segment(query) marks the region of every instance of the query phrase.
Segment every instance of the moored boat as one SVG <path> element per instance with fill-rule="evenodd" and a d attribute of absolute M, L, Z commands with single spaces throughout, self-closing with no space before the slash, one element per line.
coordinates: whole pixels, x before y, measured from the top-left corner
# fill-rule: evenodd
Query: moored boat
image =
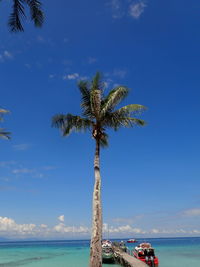
<path fill-rule="evenodd" d="M 135 239 L 131 239 L 127 240 L 127 243 L 136 243 L 138 241 Z"/>
<path fill-rule="evenodd" d="M 119 244 L 120 249 L 125 252 L 127 252 L 127 248 L 125 242 L 124 241 L 120 241 Z"/>
<path fill-rule="evenodd" d="M 133 255 L 138 259 L 144 262 L 148 265 L 152 267 L 158 267 L 159 262 L 158 257 L 155 256 L 154 248 L 152 247 L 150 243 L 141 243 L 140 245 L 136 246 L 133 252 Z"/>
<path fill-rule="evenodd" d="M 115 259 L 114 254 L 114 252 L 112 246 L 112 242 L 108 240 L 104 240 L 103 242 L 102 240 L 102 260 L 105 264 L 106 262 L 110 263 L 113 263 Z"/>

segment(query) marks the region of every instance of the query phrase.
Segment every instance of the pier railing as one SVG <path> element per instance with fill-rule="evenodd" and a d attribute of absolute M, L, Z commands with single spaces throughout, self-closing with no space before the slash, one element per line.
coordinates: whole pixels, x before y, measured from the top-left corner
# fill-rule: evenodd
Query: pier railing
<path fill-rule="evenodd" d="M 114 241 L 113 247 L 115 258 L 116 262 L 117 262 L 123 266 L 126 267 L 147 267 L 149 266 L 145 263 L 139 260 L 134 257 L 133 257 L 132 253 L 130 249 L 126 248 L 126 250 L 125 252 L 122 248 L 121 250 L 119 243 L 115 242 Z"/>

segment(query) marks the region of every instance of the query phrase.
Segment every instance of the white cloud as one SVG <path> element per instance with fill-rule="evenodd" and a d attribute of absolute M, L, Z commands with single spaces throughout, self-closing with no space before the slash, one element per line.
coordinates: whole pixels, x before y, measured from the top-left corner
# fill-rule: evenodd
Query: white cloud
<path fill-rule="evenodd" d="M 131 233 L 138 234 L 144 234 L 147 232 L 139 228 L 130 226 L 131 225 L 123 225 L 121 226 L 115 227 L 111 226 L 106 230 L 110 233 L 117 234 L 115 233 L 131 234 Z M 106 225 L 105 223 L 104 229 L 106 229 Z"/>
<path fill-rule="evenodd" d="M 91 232 L 89 227 L 81 225 L 77 226 L 73 225 L 67 225 L 62 222 L 50 227 L 46 224 L 42 223 L 38 225 L 34 224 L 35 223 L 18 224 L 14 219 L 0 216 L 0 236 L 8 238 L 28 238 L 32 237 L 37 238 L 51 239 L 58 238 L 76 237 L 87 236 L 88 238 Z M 109 230 L 110 237 L 126 237 L 130 235 L 139 236 L 147 235 L 152 236 L 198 236 L 200 233 L 200 229 L 196 228 L 190 229 L 185 229 L 181 228 L 177 229 L 172 229 L 154 228 L 149 230 L 145 230 L 139 227 L 135 227 L 132 225 L 127 224 L 116 227 L 112 226 L 108 226 L 108 224 L 104 222 L 103 226 L 103 230 L 105 237 Z M 62 217 L 62 215 L 58 217 Z"/>
<path fill-rule="evenodd" d="M 144 1 L 134 1 L 129 7 L 129 12 L 130 16 L 134 18 L 134 19 L 138 19 L 144 11 L 145 7 L 147 6 Z"/>
<path fill-rule="evenodd" d="M 5 217 L 0 217 L 0 236 L 8 238 L 28 238 L 32 237 L 39 238 L 43 237 L 44 238 L 57 238 L 55 237 L 63 238 L 74 234 L 77 235 L 82 235 L 89 234 L 91 230 L 87 227 L 83 226 L 68 226 L 63 223 L 59 223 L 59 224 L 49 228 L 47 224 L 43 224 L 37 225 L 33 223 L 25 224 L 19 224 L 15 222 L 16 221 L 11 218 Z"/>
<path fill-rule="evenodd" d="M 132 224 L 139 220 L 140 220 L 145 217 L 143 216 L 145 215 L 138 215 L 134 216 L 130 218 L 115 218 L 114 217 L 113 222 L 119 223 L 123 223 Z"/>
<path fill-rule="evenodd" d="M 104 223 L 103 226 L 103 232 L 108 232 L 109 230 L 108 224 L 106 223 Z"/>
<path fill-rule="evenodd" d="M 44 176 L 45 175 L 36 169 L 22 168 L 18 168 L 20 169 L 13 169 L 12 172 L 14 174 L 20 177 L 20 176 L 27 175 L 28 175 L 33 178 L 43 178 Z"/>
<path fill-rule="evenodd" d="M 64 219 L 64 215 L 60 215 L 58 218 L 59 221 L 64 222 L 65 218 Z"/>
<path fill-rule="evenodd" d="M 0 163 L 0 167 L 4 167 L 9 168 L 17 163 L 14 161 L 1 161 Z"/>
<path fill-rule="evenodd" d="M 9 235 L 22 235 L 22 236 L 26 234 L 31 234 L 33 233 L 36 226 L 35 224 L 17 224 L 13 219 L 6 217 L 0 217 L 0 232 L 2 235 L 2 232 L 7 233 L 9 237 Z"/>
<path fill-rule="evenodd" d="M 200 216 L 200 208 L 192 208 L 194 209 L 189 209 L 182 212 L 182 215 L 187 217 L 191 217 Z"/>
<path fill-rule="evenodd" d="M 24 151 L 30 148 L 32 146 L 29 144 L 19 144 L 17 145 L 13 145 L 13 148 L 16 150 L 20 151 Z"/>
<path fill-rule="evenodd" d="M 63 80 L 74 80 L 79 78 L 79 74 L 78 73 L 74 73 L 72 74 L 64 75 L 63 78 Z"/>
<path fill-rule="evenodd" d="M 123 3 L 121 0 L 113 0 L 110 2 L 112 13 L 112 18 L 117 19 L 122 18 L 124 16 Z"/>
<path fill-rule="evenodd" d="M 108 5 L 110 6 L 112 13 L 112 18 L 117 19 L 119 19 L 125 16 L 129 16 L 128 15 L 134 18 L 134 19 L 138 19 L 144 11 L 145 7 L 147 6 L 146 4 L 146 0 L 110 0 L 109 4 Z"/>
<path fill-rule="evenodd" d="M 57 169 L 56 168 L 55 166 L 52 166 L 48 165 L 50 166 L 45 166 L 44 165 L 43 170 L 47 170 L 46 171 Z"/>
<path fill-rule="evenodd" d="M 200 234 L 200 230 L 197 230 L 196 229 L 192 230 L 193 235 L 194 234 L 198 234 L 199 235 Z"/>
<path fill-rule="evenodd" d="M 190 234 L 194 231 L 192 230 L 176 229 L 158 229 L 154 228 L 156 229 L 152 229 L 148 232 L 151 234 L 160 235 L 169 235 L 173 236 L 174 235 L 181 234 L 185 235 Z"/>
<path fill-rule="evenodd" d="M 61 233 L 77 233 L 88 234 L 90 231 L 91 230 L 87 227 L 81 226 L 77 227 L 73 226 L 67 226 L 63 223 L 61 223 L 57 225 L 53 228 L 56 232 Z"/>
<path fill-rule="evenodd" d="M 68 74 L 63 76 L 63 80 L 86 80 L 89 78 L 86 76 L 80 76 L 80 74 L 76 73 L 71 73 L 73 74 Z"/>
<path fill-rule="evenodd" d="M 12 59 L 13 57 L 12 53 L 7 50 L 4 50 L 0 55 L 0 62 L 4 62 L 6 60 Z"/>
<path fill-rule="evenodd" d="M 45 224 L 41 224 L 40 227 L 42 228 L 46 228 L 49 227 Z"/>
<path fill-rule="evenodd" d="M 112 8 L 115 9 L 119 9 L 120 7 L 120 0 L 112 0 L 111 3 Z"/>
<path fill-rule="evenodd" d="M 24 174 L 31 173 L 35 172 L 35 170 L 26 168 L 22 168 L 18 169 L 14 169 L 12 172 L 12 173 L 17 174 Z"/>
<path fill-rule="evenodd" d="M 160 231 L 157 229 L 153 229 L 150 231 L 154 234 L 158 234 Z"/>
<path fill-rule="evenodd" d="M 6 49 L 3 53 L 3 54 L 5 58 L 9 58 L 9 59 L 13 58 L 13 55 L 8 51 Z"/>

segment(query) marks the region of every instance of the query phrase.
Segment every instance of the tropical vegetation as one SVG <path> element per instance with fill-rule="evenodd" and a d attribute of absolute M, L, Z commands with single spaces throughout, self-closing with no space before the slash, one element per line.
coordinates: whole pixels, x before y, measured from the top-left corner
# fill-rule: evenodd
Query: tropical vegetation
<path fill-rule="evenodd" d="M 68 136 L 72 131 L 76 131 L 76 132 L 89 130 L 95 142 L 95 146 L 94 169 L 95 179 L 93 195 L 93 210 L 92 233 L 90 248 L 90 267 L 102 267 L 102 249 L 101 245 L 102 239 L 102 214 L 101 191 L 100 161 L 99 163 L 100 155 L 100 148 L 108 146 L 108 135 L 105 130 L 111 128 L 116 131 L 121 127 L 144 126 L 146 121 L 132 115 L 139 115 L 145 108 L 143 105 L 135 104 L 126 105 L 118 109 L 115 107 L 128 95 L 129 89 L 124 86 L 118 86 L 110 91 L 107 95 L 104 94 L 105 88 L 105 83 L 102 82 L 100 73 L 97 72 L 91 82 L 87 81 L 80 81 L 78 85 L 81 95 L 81 100 L 82 116 L 69 114 L 57 114 L 52 119 L 52 125 L 60 129 L 63 136 Z"/>
<path fill-rule="evenodd" d="M 0 138 L 9 139 L 10 139 L 10 132 L 7 132 L 4 128 L 0 128 Z M 0 108 L 0 122 L 4 121 L 3 120 L 4 113 L 5 114 L 9 112 L 10 111 Z"/>
<path fill-rule="evenodd" d="M 41 27 L 43 23 L 44 19 L 44 15 L 42 9 L 42 5 L 40 1 L 38 0 L 12 0 L 12 10 L 8 21 L 8 25 L 12 33 L 13 32 L 17 32 L 24 31 L 24 28 L 22 24 L 22 21 L 27 18 L 25 11 L 26 6 L 29 8 L 30 12 L 30 17 L 36 27 Z"/>

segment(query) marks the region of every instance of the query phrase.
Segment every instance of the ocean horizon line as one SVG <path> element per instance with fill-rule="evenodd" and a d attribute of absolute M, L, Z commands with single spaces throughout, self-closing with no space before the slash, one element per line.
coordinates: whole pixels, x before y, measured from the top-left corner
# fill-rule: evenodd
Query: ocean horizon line
<path fill-rule="evenodd" d="M 43 242 L 61 242 L 74 242 L 72 241 L 79 242 L 86 242 L 86 241 L 90 242 L 90 239 L 88 238 L 86 239 L 22 239 L 6 239 L 0 240 L 0 243 L 11 243 L 15 242 L 20 243 Z M 136 239 L 141 240 L 150 240 L 165 239 L 170 240 L 174 239 L 178 240 L 179 239 L 183 240 L 184 239 L 188 239 L 195 238 L 200 239 L 200 236 L 184 236 L 180 237 L 136 237 Z M 116 240 L 127 240 L 131 238 L 129 237 L 119 237 L 117 238 L 102 238 L 102 240 L 107 239 L 115 241 Z"/>

